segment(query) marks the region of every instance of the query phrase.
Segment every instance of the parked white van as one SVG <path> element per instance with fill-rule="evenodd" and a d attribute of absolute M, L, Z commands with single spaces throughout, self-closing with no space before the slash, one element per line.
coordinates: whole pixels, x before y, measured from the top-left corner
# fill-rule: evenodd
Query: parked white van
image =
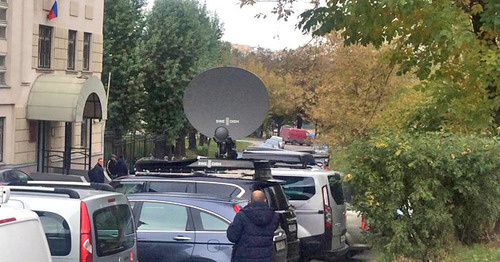
<path fill-rule="evenodd" d="M 41 222 L 37 214 L 28 210 L 22 210 L 6 207 L 5 206 L 9 199 L 9 189 L 0 186 L 0 260 L 3 262 L 52 262 L 49 248 Z"/>
<path fill-rule="evenodd" d="M 342 257 L 347 253 L 349 248 L 346 242 L 346 213 L 340 173 L 306 168 L 302 169 L 286 168 L 272 168 L 272 177 L 285 181 L 283 186 L 290 203 L 294 206 L 298 224 L 297 232 L 301 243 L 301 249 L 305 258 L 316 258 L 330 260 Z"/>

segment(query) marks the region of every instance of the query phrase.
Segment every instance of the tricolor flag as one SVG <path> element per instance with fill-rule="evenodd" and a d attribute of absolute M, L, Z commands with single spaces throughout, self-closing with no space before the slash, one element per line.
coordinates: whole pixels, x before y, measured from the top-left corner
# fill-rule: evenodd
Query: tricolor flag
<path fill-rule="evenodd" d="M 57 0 L 56 0 L 52 6 L 51 10 L 49 11 L 48 18 L 50 20 L 56 18 L 58 16 L 57 7 Z"/>

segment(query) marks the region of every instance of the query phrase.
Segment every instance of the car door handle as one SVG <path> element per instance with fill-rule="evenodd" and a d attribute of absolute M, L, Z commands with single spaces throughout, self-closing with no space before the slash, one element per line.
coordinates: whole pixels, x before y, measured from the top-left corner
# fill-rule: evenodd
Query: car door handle
<path fill-rule="evenodd" d="M 187 241 L 192 239 L 189 237 L 181 236 L 177 236 L 173 238 L 174 240 L 181 241 Z"/>

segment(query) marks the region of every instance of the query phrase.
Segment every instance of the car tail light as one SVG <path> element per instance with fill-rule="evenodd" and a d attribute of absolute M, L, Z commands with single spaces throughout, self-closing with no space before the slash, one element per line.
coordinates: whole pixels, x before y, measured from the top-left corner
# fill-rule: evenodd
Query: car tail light
<path fill-rule="evenodd" d="M 12 217 L 13 218 L 8 218 L 0 220 L 0 224 L 2 224 L 16 221 L 16 218 Z"/>
<path fill-rule="evenodd" d="M 91 230 L 90 219 L 87 207 L 85 203 L 81 201 L 80 222 L 80 262 L 92 262 L 93 258 L 92 257 L 92 235 Z"/>
<path fill-rule="evenodd" d="M 134 253 L 133 248 L 131 251 L 130 249 L 129 258 L 129 262 L 134 262 Z"/>
<path fill-rule="evenodd" d="M 236 213 L 237 213 L 242 209 L 237 205 L 233 205 L 233 208 Z"/>
<path fill-rule="evenodd" d="M 330 204 L 328 190 L 327 186 L 323 186 L 322 189 L 323 202 L 324 212 L 324 223 L 326 231 L 331 231 L 332 229 L 332 210 Z"/>
<path fill-rule="evenodd" d="M 366 223 L 366 217 L 364 216 L 362 216 L 361 227 L 363 230 L 368 230 L 366 231 L 370 230 L 370 228 Z"/>

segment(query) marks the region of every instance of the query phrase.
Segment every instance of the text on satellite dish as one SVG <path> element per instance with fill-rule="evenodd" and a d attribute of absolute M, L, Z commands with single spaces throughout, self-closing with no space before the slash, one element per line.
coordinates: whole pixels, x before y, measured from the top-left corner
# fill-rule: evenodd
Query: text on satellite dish
<path fill-rule="evenodd" d="M 227 125 L 234 124 L 239 124 L 240 122 L 240 120 L 234 119 L 230 119 L 227 117 L 224 119 L 216 119 L 216 123 L 219 124 L 223 124 Z"/>

